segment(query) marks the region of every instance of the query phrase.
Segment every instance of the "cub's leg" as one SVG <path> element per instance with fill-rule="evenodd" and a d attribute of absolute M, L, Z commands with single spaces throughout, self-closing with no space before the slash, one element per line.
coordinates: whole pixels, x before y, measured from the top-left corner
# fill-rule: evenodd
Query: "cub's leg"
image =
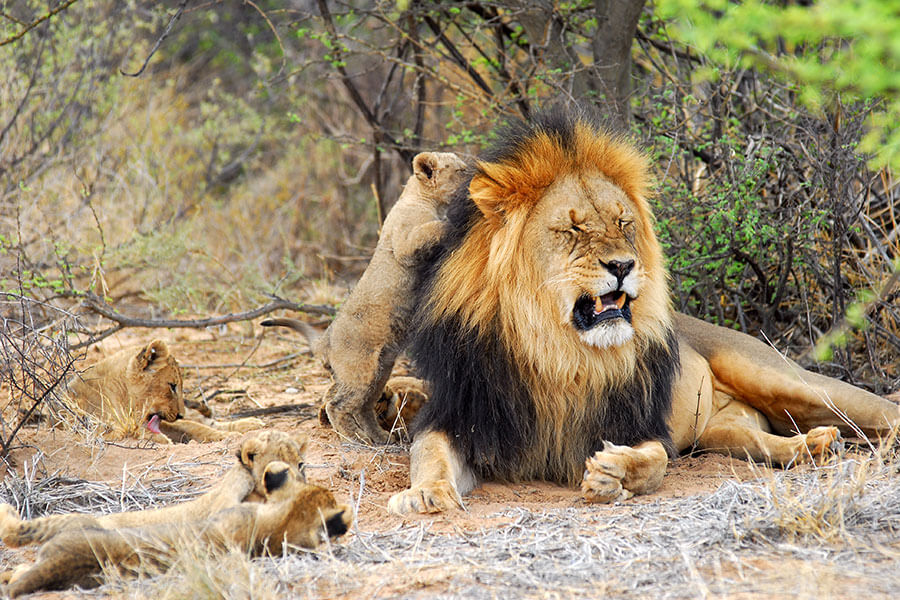
<path fill-rule="evenodd" d="M 581 486 L 582 493 L 586 501 L 605 503 L 628 499 L 634 495 L 650 493 L 658 489 L 665 474 L 668 458 L 665 448 L 659 441 L 652 440 L 643 442 L 633 447 L 616 445 L 606 442 L 604 448 L 586 461 L 586 471 Z"/>
<path fill-rule="evenodd" d="M 189 418 L 178 419 L 172 422 L 160 421 L 159 426 L 162 432 L 173 441 L 185 443 L 194 440 L 200 442 L 211 442 L 223 440 L 241 433 L 264 428 L 265 422 L 253 417 L 209 425 L 203 422 Z"/>
<path fill-rule="evenodd" d="M 200 442 L 211 442 L 220 441 L 237 434 L 235 432 L 221 431 L 213 428 L 201 423 L 182 418 L 174 421 L 159 421 L 159 428 L 167 437 L 173 441 L 183 443 L 193 440 Z"/>
<path fill-rule="evenodd" d="M 453 447 L 445 433 L 436 431 L 426 431 L 417 435 L 410 449 L 410 468 L 411 488 L 392 496 L 388 504 L 388 509 L 396 514 L 421 513 L 434 513 L 456 508 L 463 508 L 461 494 L 469 493 L 476 483 L 474 475 Z"/>
<path fill-rule="evenodd" d="M 399 352 L 392 344 L 385 344 L 384 340 L 393 335 L 402 335 L 401 331 L 364 332 L 364 337 L 358 340 L 357 331 L 349 331 L 345 321 L 344 326 L 335 329 L 332 335 L 330 351 L 331 366 L 335 382 L 326 394 L 323 404 L 326 418 L 338 433 L 350 439 L 373 445 L 386 444 L 389 440 L 389 433 L 380 427 L 376 418 L 375 407 L 390 376 L 391 370 Z"/>
<path fill-rule="evenodd" d="M 215 428 L 219 430 L 229 432 L 246 433 L 254 430 L 266 428 L 265 422 L 255 417 L 248 417 L 232 420 L 216 421 Z"/>
<path fill-rule="evenodd" d="M 327 392 L 323 403 L 324 415 L 320 411 L 320 421 L 328 423 L 340 434 L 352 440 L 371 445 L 387 444 L 390 434 L 379 425 L 375 415 L 376 406 L 389 373 L 380 376 L 368 386 L 361 388 L 347 384 L 335 377 L 335 382 Z"/>
<path fill-rule="evenodd" d="M 787 466 L 812 460 L 819 464 L 842 449 L 843 445 L 839 429 L 833 426 L 814 427 L 807 433 L 787 437 L 773 434 L 771 427 L 763 414 L 740 401 L 732 399 L 718 412 L 711 417 L 704 431 L 697 439 L 697 446 L 704 450 L 750 458 L 754 461 Z"/>
<path fill-rule="evenodd" d="M 101 527 L 97 517 L 80 514 L 56 515 L 30 520 L 22 520 L 14 507 L 8 504 L 0 504 L 0 539 L 7 547 L 19 547 L 43 542 L 49 539 L 61 531 L 73 528 Z"/>
<path fill-rule="evenodd" d="M 138 557 L 134 541 L 118 531 L 88 528 L 65 531 L 51 539 L 39 550 L 34 564 L 18 568 L 11 575 L 7 591 L 11 598 L 43 589 L 59 589 L 77 584 L 87 587 L 93 587 L 100 583 L 102 564 L 113 563 L 120 567 L 127 567 Z"/>
<path fill-rule="evenodd" d="M 199 497 L 184 503 L 155 509 L 115 513 L 97 516 L 73 514 L 47 516 L 25 521 L 20 519 L 14 508 L 9 505 L 0 505 L 0 537 L 7 546 L 14 547 L 43 543 L 63 532 L 74 530 L 87 530 L 95 528 L 110 529 L 165 523 L 185 523 L 196 519 L 198 515 L 209 515 L 238 504 L 250 495 L 256 483 L 248 467 L 238 465 L 228 471 L 217 486 Z"/>

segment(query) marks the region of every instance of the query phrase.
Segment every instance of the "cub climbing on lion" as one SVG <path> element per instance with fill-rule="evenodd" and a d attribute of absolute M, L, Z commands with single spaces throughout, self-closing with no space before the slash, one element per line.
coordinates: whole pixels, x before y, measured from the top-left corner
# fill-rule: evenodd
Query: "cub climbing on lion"
<path fill-rule="evenodd" d="M 323 335 L 301 320 L 280 318 L 263 321 L 264 326 L 288 326 L 302 333 L 333 375 L 334 383 L 325 396 L 320 417 L 348 438 L 372 444 L 388 442 L 389 434 L 377 422 L 375 410 L 398 354 L 405 345 L 408 326 L 412 319 L 415 266 L 430 249 L 437 245 L 443 235 L 446 206 L 452 194 L 464 178 L 466 165 L 455 153 L 425 152 L 414 156 L 413 171 L 400 197 L 386 217 L 373 257 L 361 278 L 331 324 Z"/>

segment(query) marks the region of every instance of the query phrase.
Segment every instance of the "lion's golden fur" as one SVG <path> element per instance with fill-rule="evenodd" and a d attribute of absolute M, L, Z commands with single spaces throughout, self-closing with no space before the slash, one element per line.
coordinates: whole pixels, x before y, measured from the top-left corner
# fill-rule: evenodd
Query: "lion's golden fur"
<path fill-rule="evenodd" d="M 479 479 L 548 479 L 582 487 L 586 500 L 608 502 L 656 490 L 666 472 L 667 456 L 693 446 L 785 465 L 828 458 L 841 447 L 839 428 L 851 432 L 850 420 L 865 432 L 883 433 L 900 423 L 900 409 L 892 403 L 850 385 L 803 370 L 754 338 L 673 313 L 661 247 L 654 231 L 654 219 L 647 199 L 652 183 L 646 159 L 631 145 L 606 133 L 585 113 L 556 111 L 501 131 L 498 144 L 479 162 L 466 196 L 455 196 L 448 212 L 449 232 L 435 263 L 427 268 L 422 290 L 424 310 L 412 339 L 411 352 L 421 374 L 429 381 L 432 395 L 417 418 L 411 452 L 411 488 L 392 497 L 388 507 L 395 512 L 434 512 L 463 505 L 461 498 Z"/>

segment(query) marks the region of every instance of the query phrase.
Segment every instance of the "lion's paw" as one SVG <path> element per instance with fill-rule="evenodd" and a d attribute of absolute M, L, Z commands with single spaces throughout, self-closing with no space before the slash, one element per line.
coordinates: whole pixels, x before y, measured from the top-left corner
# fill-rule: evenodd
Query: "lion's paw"
<path fill-rule="evenodd" d="M 634 494 L 622 485 L 626 475 L 626 456 L 620 451 L 624 448 L 606 442 L 603 450 L 596 452 L 594 456 L 587 459 L 586 464 L 586 469 L 581 486 L 582 494 L 586 501 L 597 503 L 609 503 L 628 499 Z"/>
<path fill-rule="evenodd" d="M 374 446 L 387 444 L 389 440 L 389 433 L 380 427 L 377 422 L 373 411 L 360 409 L 356 410 L 350 410 L 334 402 L 325 404 L 325 411 L 328 421 L 339 434 L 351 440 Z"/>
<path fill-rule="evenodd" d="M 808 450 L 808 455 L 805 451 L 798 458 L 799 461 L 807 461 L 811 458 L 818 464 L 822 464 L 832 457 L 841 454 L 844 448 L 844 444 L 843 439 L 837 427 L 829 426 L 823 426 L 811 429 L 806 435 L 806 446 Z"/>
<path fill-rule="evenodd" d="M 396 494 L 391 497 L 388 504 L 388 509 L 395 514 L 403 515 L 413 513 L 437 513 L 456 508 L 464 508 L 462 500 L 453 484 L 446 480 L 438 480 L 425 485 L 414 487 Z"/>
<path fill-rule="evenodd" d="M 426 383 L 419 378 L 400 376 L 388 380 L 380 397 L 375 406 L 375 411 L 380 426 L 388 431 L 393 431 L 397 427 L 403 429 L 409 426 L 429 397 L 429 392 Z"/>

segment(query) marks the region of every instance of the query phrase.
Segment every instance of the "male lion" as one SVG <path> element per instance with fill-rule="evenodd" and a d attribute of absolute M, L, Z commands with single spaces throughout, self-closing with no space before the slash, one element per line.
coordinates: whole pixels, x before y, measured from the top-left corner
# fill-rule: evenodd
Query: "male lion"
<path fill-rule="evenodd" d="M 199 414 L 186 420 L 181 368 L 164 341 L 156 339 L 143 346 L 123 349 L 88 367 L 67 383 L 67 398 L 83 411 L 127 431 L 134 422 L 141 424 L 141 434 L 160 442 L 197 440 L 203 442 L 222 440 L 232 433 L 244 432 L 264 426 L 263 422 L 254 417 L 220 425 L 212 421 L 202 422 Z"/>
<path fill-rule="evenodd" d="M 9 505 L 0 506 L 0 533 L 8 543 L 42 543 L 35 564 L 22 566 L 4 575 L 11 598 L 40 589 L 64 587 L 77 583 L 90 585 L 97 582 L 102 567 L 109 564 L 131 572 L 170 565 L 180 549 L 199 544 L 211 549 L 235 548 L 256 555 L 266 552 L 281 554 L 284 544 L 314 548 L 330 537 L 343 535 L 352 521 L 352 508 L 337 504 L 329 490 L 308 484 L 296 462 L 305 440 L 298 442 L 285 435 L 268 432 L 246 439 L 239 453 L 240 464 L 232 469 L 217 488 L 194 501 L 166 509 L 128 513 L 116 523 L 86 515 L 71 515 L 45 518 L 40 535 L 22 536 L 27 527 Z M 260 492 L 259 501 L 254 501 L 255 490 Z"/>
<path fill-rule="evenodd" d="M 320 416 L 344 436 L 371 444 L 388 442 L 389 434 L 377 423 L 375 409 L 398 354 L 405 345 L 414 297 L 415 267 L 420 257 L 438 243 L 444 231 L 446 206 L 451 194 L 464 179 L 465 163 L 454 153 L 424 152 L 413 157 L 413 171 L 401 195 L 385 219 L 377 246 L 366 270 L 324 335 L 314 343 L 316 353 L 332 373 L 335 382 L 326 394 Z M 312 343 L 319 336 L 308 324 L 294 319 L 271 319 L 260 323 L 265 326 L 279 325 L 291 327 L 301 332 Z"/>
<path fill-rule="evenodd" d="M 480 480 L 546 480 L 580 486 L 587 500 L 608 502 L 654 491 L 660 485 L 669 456 L 692 445 L 785 464 L 830 452 L 851 420 L 865 432 L 883 432 L 900 422 L 898 406 L 844 383 L 804 371 L 751 337 L 673 313 L 660 245 L 653 231 L 647 161 L 635 148 L 605 133 L 587 114 L 553 111 L 507 128 L 480 163 L 469 184 L 452 198 L 448 212 L 448 230 L 435 258 L 424 269 L 410 351 L 433 393 L 415 421 L 411 458 L 411 488 L 390 498 L 389 509 L 398 513 L 439 511 L 462 505 L 461 497 Z M 794 423 L 805 431 L 788 438 Z"/>

